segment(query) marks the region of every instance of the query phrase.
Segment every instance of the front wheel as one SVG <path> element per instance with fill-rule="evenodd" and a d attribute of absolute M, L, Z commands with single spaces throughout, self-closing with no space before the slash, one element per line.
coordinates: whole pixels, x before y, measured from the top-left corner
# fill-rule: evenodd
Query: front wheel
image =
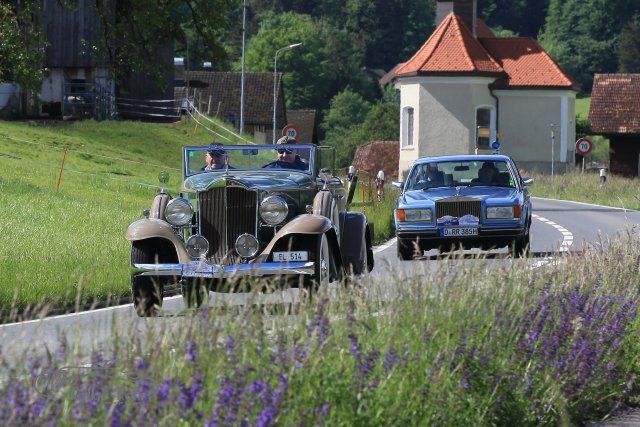
<path fill-rule="evenodd" d="M 526 234 L 522 237 L 515 240 L 513 244 L 513 255 L 516 257 L 528 257 L 530 250 L 530 234 L 528 230 L 527 230 Z"/>
<path fill-rule="evenodd" d="M 147 317 L 157 315 L 161 310 L 164 293 L 164 283 L 166 279 L 156 276 L 137 276 L 131 275 L 131 281 L 132 297 L 135 310 L 140 317 Z M 132 264 L 147 264 L 155 262 L 157 255 L 149 245 L 134 245 L 132 246 L 131 259 Z"/>
<path fill-rule="evenodd" d="M 397 254 L 399 259 L 404 261 L 405 260 L 413 260 L 414 256 L 414 249 L 412 246 L 412 242 L 404 242 L 398 238 L 397 243 Z"/>

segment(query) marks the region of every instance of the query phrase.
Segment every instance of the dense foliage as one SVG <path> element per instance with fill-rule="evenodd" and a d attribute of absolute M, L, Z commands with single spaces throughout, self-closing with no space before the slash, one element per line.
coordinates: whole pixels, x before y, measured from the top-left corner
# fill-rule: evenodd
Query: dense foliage
<path fill-rule="evenodd" d="M 6 81 L 14 81 L 29 89 L 35 89 L 39 87 L 42 76 L 41 63 L 44 45 L 40 31 L 32 15 L 37 10 L 37 2 L 29 0 L 18 6 L 4 2 L 0 3 L 0 83 Z"/>
<path fill-rule="evenodd" d="M 616 55 L 616 46 L 623 28 L 633 14 L 640 9 L 640 3 L 632 0 L 611 0 L 607 1 L 593 0 L 551 0 L 544 31 L 542 38 L 543 45 L 554 58 L 575 78 L 583 85 L 583 90 L 590 91 L 594 73 L 603 73 L 614 72 L 618 71 L 618 59 Z"/>
<path fill-rule="evenodd" d="M 625 73 L 640 73 L 640 14 L 636 14 L 634 17 L 623 30 L 620 36 L 617 49 L 620 65 L 620 72 Z"/>

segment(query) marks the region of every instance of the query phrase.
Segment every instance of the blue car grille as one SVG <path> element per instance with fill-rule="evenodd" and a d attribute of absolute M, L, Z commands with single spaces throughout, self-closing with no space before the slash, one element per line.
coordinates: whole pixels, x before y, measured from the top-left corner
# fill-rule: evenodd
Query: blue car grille
<path fill-rule="evenodd" d="M 480 219 L 482 218 L 482 201 L 474 198 L 462 196 L 456 196 L 439 200 L 435 202 L 436 210 L 436 218 L 440 218 L 444 216 L 450 216 L 459 218 L 465 215 L 472 215 Z"/>
<path fill-rule="evenodd" d="M 199 193 L 199 201 L 200 233 L 209 241 L 210 247 L 207 256 L 210 262 L 220 263 L 226 255 L 228 263 L 235 263 L 239 261 L 234 250 L 235 241 L 241 234 L 248 233 L 256 235 L 257 215 L 257 192 L 239 187 L 226 186 L 214 188 L 208 191 Z"/>

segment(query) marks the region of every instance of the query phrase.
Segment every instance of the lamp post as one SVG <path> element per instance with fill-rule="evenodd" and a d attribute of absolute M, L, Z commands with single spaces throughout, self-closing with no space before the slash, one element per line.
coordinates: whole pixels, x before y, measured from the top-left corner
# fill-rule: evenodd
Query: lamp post
<path fill-rule="evenodd" d="M 242 35 L 242 60 L 241 83 L 241 94 L 240 117 L 240 133 L 242 134 L 244 131 L 244 113 L 245 91 L 245 51 L 246 29 L 246 0 L 243 0 L 243 12 Z"/>
<path fill-rule="evenodd" d="M 555 126 L 557 126 L 553 123 L 550 124 L 551 134 L 551 176 L 553 179 L 554 175 L 554 163 L 555 143 Z"/>
<path fill-rule="evenodd" d="M 277 92 L 277 57 L 280 52 L 298 47 L 302 45 L 302 43 L 295 43 L 279 49 L 276 51 L 274 59 L 274 71 L 273 106 L 273 119 L 272 140 L 272 144 L 275 145 L 276 117 Z"/>

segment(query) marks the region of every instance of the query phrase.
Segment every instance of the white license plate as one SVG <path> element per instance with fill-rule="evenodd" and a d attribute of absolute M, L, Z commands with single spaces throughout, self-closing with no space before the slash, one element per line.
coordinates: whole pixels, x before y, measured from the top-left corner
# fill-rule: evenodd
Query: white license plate
<path fill-rule="evenodd" d="M 474 236 L 478 236 L 478 228 L 468 227 L 463 228 L 445 228 L 441 229 L 441 235 L 445 237 L 453 237 Z"/>
<path fill-rule="evenodd" d="M 294 251 L 290 252 L 273 252 L 273 262 L 287 262 L 304 261 L 308 261 L 308 255 L 307 251 Z"/>

